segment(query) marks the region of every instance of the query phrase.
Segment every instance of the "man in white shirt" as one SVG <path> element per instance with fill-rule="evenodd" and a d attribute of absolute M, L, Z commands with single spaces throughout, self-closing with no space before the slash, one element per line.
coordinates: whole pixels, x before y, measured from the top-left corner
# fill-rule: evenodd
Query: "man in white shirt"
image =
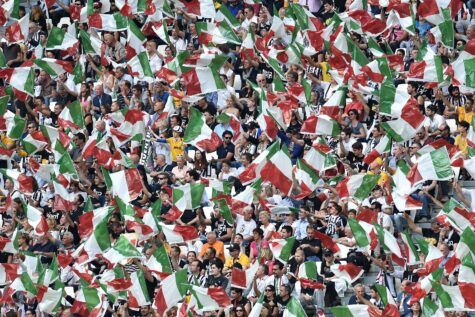
<path fill-rule="evenodd" d="M 148 55 L 151 69 L 154 74 L 159 71 L 162 67 L 163 62 L 157 50 L 157 44 L 154 40 L 149 40 L 146 44 L 147 53 Z"/>
<path fill-rule="evenodd" d="M 244 214 L 242 215 L 236 215 L 236 233 L 240 233 L 243 237 L 246 242 L 249 243 L 253 240 L 253 230 L 257 227 L 256 223 L 252 218 L 253 213 L 253 209 L 251 206 L 247 206 L 244 210 Z"/>
<path fill-rule="evenodd" d="M 437 110 L 436 106 L 431 104 L 426 109 L 426 113 L 427 117 L 424 123 L 424 128 L 425 128 L 428 135 L 430 137 L 434 138 L 440 134 L 440 133 L 439 129 L 443 127 L 444 124 L 445 126 L 445 118 L 439 114 L 436 114 Z"/>

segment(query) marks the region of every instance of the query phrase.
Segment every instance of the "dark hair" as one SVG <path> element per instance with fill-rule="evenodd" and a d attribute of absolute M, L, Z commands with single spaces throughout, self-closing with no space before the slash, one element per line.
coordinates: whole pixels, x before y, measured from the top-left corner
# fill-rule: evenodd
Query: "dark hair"
<path fill-rule="evenodd" d="M 289 225 L 286 225 L 282 226 L 281 230 L 286 230 L 286 231 L 291 233 L 292 236 L 293 232 L 293 228 Z"/>
<path fill-rule="evenodd" d="M 201 261 L 197 259 L 196 258 L 193 262 L 192 260 L 192 263 L 196 263 L 197 267 L 197 269 L 198 267 L 200 271 L 204 269 L 204 265 L 203 265 L 202 261 Z"/>
<path fill-rule="evenodd" d="M 382 205 L 381 203 L 377 201 L 374 201 L 370 204 L 375 207 L 373 208 L 375 209 L 379 209 L 377 210 L 381 211 Z"/>
<path fill-rule="evenodd" d="M 86 138 L 84 134 L 80 132 L 75 135 L 78 139 L 80 139 L 85 142 L 86 140 Z"/>
<path fill-rule="evenodd" d="M 277 266 L 281 271 L 284 267 L 284 264 L 282 262 L 278 261 L 277 260 L 275 264 L 274 262 L 274 266 Z"/>
<path fill-rule="evenodd" d="M 221 271 L 223 270 L 223 266 L 224 267 L 222 262 L 220 261 L 214 260 L 209 264 L 213 265 L 213 264 Z"/>
<path fill-rule="evenodd" d="M 432 105 L 427 106 L 427 110 L 430 110 L 435 113 L 436 111 L 437 113 L 437 108 L 434 104 L 430 104 Z"/>
<path fill-rule="evenodd" d="M 139 84 L 135 84 L 133 87 L 133 89 L 135 89 L 141 93 L 142 93 L 143 90 L 141 85 Z"/>
<path fill-rule="evenodd" d="M 200 174 L 197 170 L 193 169 L 186 172 L 190 175 L 189 176 L 194 180 L 197 181 L 200 179 Z"/>
<path fill-rule="evenodd" d="M 255 233 L 259 234 L 260 237 L 263 238 L 264 234 L 263 230 L 260 228 L 255 228 L 254 230 L 253 228 L 253 233 Z"/>
<path fill-rule="evenodd" d="M 352 146 L 353 149 L 357 149 L 362 150 L 363 148 L 363 146 L 361 142 L 357 141 L 358 142 L 355 142 Z"/>
<path fill-rule="evenodd" d="M 225 130 L 222 134 L 223 139 L 226 135 L 230 135 L 232 139 L 233 136 L 233 133 L 231 131 L 227 130 Z"/>
<path fill-rule="evenodd" d="M 343 129 L 342 132 L 344 132 L 346 135 L 351 136 L 352 132 L 352 129 L 349 127 L 347 127 Z"/>
<path fill-rule="evenodd" d="M 467 130 L 467 132 L 470 128 L 470 124 L 466 121 L 462 121 L 458 124 Z"/>

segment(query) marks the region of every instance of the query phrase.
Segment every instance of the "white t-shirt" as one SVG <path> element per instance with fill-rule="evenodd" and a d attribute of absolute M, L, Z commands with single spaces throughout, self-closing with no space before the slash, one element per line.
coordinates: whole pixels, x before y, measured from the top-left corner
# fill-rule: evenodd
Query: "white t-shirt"
<path fill-rule="evenodd" d="M 424 127 L 427 128 L 428 128 L 429 132 L 435 132 L 441 125 L 445 124 L 445 118 L 442 116 L 438 114 L 435 114 L 433 119 L 431 119 L 428 117 L 427 116 L 424 123 Z"/>
<path fill-rule="evenodd" d="M 244 238 L 248 238 L 252 236 L 253 232 L 252 231 L 257 227 L 256 222 L 252 219 L 248 221 L 245 221 L 244 216 L 240 215 L 236 215 L 236 233 L 240 233 Z"/>

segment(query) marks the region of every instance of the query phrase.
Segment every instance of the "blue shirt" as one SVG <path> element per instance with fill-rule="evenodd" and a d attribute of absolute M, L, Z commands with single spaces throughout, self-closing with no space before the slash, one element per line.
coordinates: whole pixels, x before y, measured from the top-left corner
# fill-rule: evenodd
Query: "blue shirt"
<path fill-rule="evenodd" d="M 307 235 L 306 230 L 309 224 L 308 220 L 306 219 L 300 219 L 296 221 L 296 223 L 295 236 L 297 240 L 301 240 L 307 237 Z"/>

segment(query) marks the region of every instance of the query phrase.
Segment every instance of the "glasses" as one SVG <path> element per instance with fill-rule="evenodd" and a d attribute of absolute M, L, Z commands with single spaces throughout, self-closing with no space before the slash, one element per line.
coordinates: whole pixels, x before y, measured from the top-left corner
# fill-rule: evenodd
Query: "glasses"
<path fill-rule="evenodd" d="M 236 309 L 236 312 L 243 312 L 243 310 L 241 309 Z"/>
<path fill-rule="evenodd" d="M 273 292 L 273 290 L 271 289 L 265 289 L 266 292 Z"/>
<path fill-rule="evenodd" d="M 228 140 L 232 138 L 230 137 L 224 137 L 224 139 Z"/>

